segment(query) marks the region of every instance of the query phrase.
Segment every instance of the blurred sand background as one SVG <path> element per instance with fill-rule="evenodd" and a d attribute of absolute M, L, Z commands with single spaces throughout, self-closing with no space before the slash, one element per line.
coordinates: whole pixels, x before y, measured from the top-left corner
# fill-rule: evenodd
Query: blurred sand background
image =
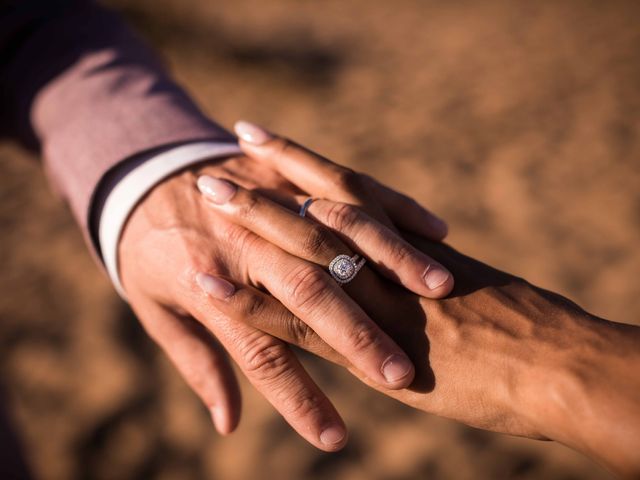
<path fill-rule="evenodd" d="M 175 74 L 211 115 L 229 127 L 238 117 L 258 121 L 344 163 L 370 173 L 419 199 L 451 222 L 450 242 L 461 250 L 566 295 L 602 317 L 640 324 L 640 3 L 632 1 L 496 1 L 236 0 L 114 0 L 110 2 L 164 55 Z M 214 433 L 207 414 L 93 264 L 67 210 L 48 187 L 35 159 L 11 144 L 0 144 L 0 377 L 34 471 L 41 479 L 441 479 L 597 479 L 610 477 L 593 463 L 561 446 L 486 433 L 413 411 L 366 389 L 335 368 L 307 356 L 305 362 L 339 408 L 352 431 L 349 446 L 340 454 L 324 454 L 305 444 L 245 382 L 244 417 L 238 432 L 223 440 Z"/>

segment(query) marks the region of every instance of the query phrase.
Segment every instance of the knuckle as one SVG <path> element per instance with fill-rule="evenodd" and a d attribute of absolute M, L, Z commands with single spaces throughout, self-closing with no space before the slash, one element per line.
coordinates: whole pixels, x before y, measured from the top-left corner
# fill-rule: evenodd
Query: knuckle
<path fill-rule="evenodd" d="M 292 318 L 286 325 L 288 337 L 291 339 L 291 343 L 301 347 L 309 346 L 312 343 L 318 340 L 318 337 L 314 330 L 298 318 Z"/>
<path fill-rule="evenodd" d="M 266 301 L 264 297 L 258 294 L 252 294 L 243 300 L 241 307 L 239 308 L 240 312 L 240 316 L 243 318 L 254 318 L 262 316 L 266 308 Z"/>
<path fill-rule="evenodd" d="M 274 381 L 289 369 L 289 365 L 288 352 L 285 346 L 271 337 L 260 332 L 244 342 L 241 348 L 241 355 L 245 372 L 255 380 L 262 382 L 267 382 Z"/>
<path fill-rule="evenodd" d="M 222 230 L 218 230 L 220 233 L 225 244 L 230 245 L 237 247 L 242 246 L 247 240 L 249 236 L 249 230 L 246 229 L 236 224 L 232 224 L 228 223 Z"/>
<path fill-rule="evenodd" d="M 389 242 L 387 249 L 387 256 L 389 260 L 390 264 L 397 265 L 403 264 L 411 259 L 413 255 L 411 250 L 408 246 L 397 240 Z"/>
<path fill-rule="evenodd" d="M 327 212 L 327 220 L 330 227 L 338 231 L 344 232 L 349 230 L 355 226 L 358 221 L 360 214 L 359 210 L 355 206 L 345 203 L 337 202 L 332 205 Z"/>
<path fill-rule="evenodd" d="M 231 224 L 224 230 L 224 243 L 231 248 L 237 258 L 243 258 L 245 254 L 254 244 L 258 238 L 249 230 L 239 225 Z"/>
<path fill-rule="evenodd" d="M 342 357 L 330 346 L 308 325 L 298 318 L 294 317 L 286 321 L 285 326 L 286 337 L 281 337 L 291 344 L 299 347 L 307 351 L 341 365 L 348 365 Z"/>
<path fill-rule="evenodd" d="M 248 191 L 243 197 L 242 203 L 238 207 L 236 211 L 236 215 L 240 218 L 246 221 L 250 221 L 256 214 L 260 206 L 260 199 L 258 195 L 254 192 Z"/>
<path fill-rule="evenodd" d="M 307 390 L 303 390 L 293 395 L 288 394 L 283 399 L 282 409 L 284 414 L 291 416 L 303 418 L 307 418 L 315 416 L 322 408 L 324 401 L 320 396 Z"/>
<path fill-rule="evenodd" d="M 356 352 L 366 352 L 376 348 L 381 343 L 381 339 L 377 332 L 373 329 L 371 325 L 359 324 L 352 332 L 350 336 L 352 347 Z"/>
<path fill-rule="evenodd" d="M 302 244 L 303 255 L 307 258 L 314 258 L 318 256 L 331 240 L 329 232 L 322 227 L 314 224 L 310 227 Z"/>
<path fill-rule="evenodd" d="M 305 312 L 309 311 L 318 305 L 327 293 L 327 279 L 325 274 L 317 267 L 310 265 L 305 265 L 294 270 L 285 281 L 286 287 L 288 291 L 288 295 L 293 306 L 299 310 Z"/>

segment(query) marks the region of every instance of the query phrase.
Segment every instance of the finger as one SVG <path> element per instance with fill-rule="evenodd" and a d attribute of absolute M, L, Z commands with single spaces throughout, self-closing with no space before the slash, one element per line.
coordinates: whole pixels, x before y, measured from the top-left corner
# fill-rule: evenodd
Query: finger
<path fill-rule="evenodd" d="M 316 447 L 326 451 L 334 451 L 343 447 L 346 442 L 346 428 L 341 418 L 329 400 L 313 381 L 287 346 L 280 340 L 242 323 L 234 322 L 212 304 L 211 297 L 218 295 L 226 296 L 226 289 L 210 282 L 210 275 L 199 274 L 194 287 L 199 290 L 192 292 L 190 311 L 216 334 L 252 384 L 280 413 L 293 428 L 304 438 Z"/>
<path fill-rule="evenodd" d="M 294 345 L 335 363 L 346 367 L 350 366 L 349 362 L 321 339 L 318 334 L 305 323 L 290 312 L 278 301 L 273 297 L 251 286 L 234 282 L 218 276 L 201 277 L 199 283 L 209 296 L 216 309 L 234 321 L 246 324 L 280 339 L 289 344 Z"/>
<path fill-rule="evenodd" d="M 147 332 L 161 347 L 189 385 L 208 408 L 217 431 L 224 436 L 231 433 L 239 424 L 241 409 L 241 396 L 237 380 L 224 350 L 204 327 L 190 318 L 176 315 L 167 309 L 154 303 L 146 306 L 139 316 Z"/>
<path fill-rule="evenodd" d="M 197 186 L 210 205 L 232 222 L 242 226 L 293 255 L 324 266 L 339 254 L 351 255 L 350 249 L 346 245 L 327 229 L 309 219 L 304 218 L 279 204 L 274 202 L 257 192 L 245 189 L 229 181 L 202 175 L 197 181 Z"/>
<path fill-rule="evenodd" d="M 286 138 L 275 136 L 261 128 L 248 122 L 241 121 L 236 123 L 235 129 L 240 138 L 240 146 L 247 155 L 255 159 L 270 163 L 282 176 L 310 195 L 348 203 L 360 206 L 373 217 L 386 224 L 391 224 L 382 207 L 377 203 L 368 190 L 364 177 L 350 169 L 335 163 L 305 148 Z"/>
<path fill-rule="evenodd" d="M 387 389 L 401 389 L 411 384 L 415 372 L 413 364 L 396 343 L 373 322 L 356 302 L 320 267 L 289 254 L 272 244 L 265 242 L 262 246 L 247 251 L 250 275 L 254 284 L 263 286 L 289 310 L 306 323 L 328 344 L 347 359 L 373 382 Z M 365 277 L 366 272 L 373 277 L 372 272 L 363 268 L 359 275 L 365 281 L 374 281 Z"/>
<path fill-rule="evenodd" d="M 340 254 L 351 256 L 351 252 L 330 233 L 261 196 L 239 187 L 228 181 L 205 176 L 198 178 L 198 186 L 211 202 L 233 217 L 233 221 L 246 225 L 261 226 L 263 235 L 283 244 L 294 254 L 288 254 L 271 242 L 263 242 L 261 254 L 248 262 L 256 283 L 263 285 L 293 313 L 307 323 L 324 340 L 380 386 L 392 389 L 404 388 L 413 381 L 414 369 L 413 364 L 392 339 L 386 335 L 324 270 L 301 259 L 305 257 L 320 264 L 327 265 Z M 255 248 L 246 252 L 254 257 Z M 317 232 L 309 235 L 307 231 Z M 297 243 L 302 241 L 301 248 Z"/>
<path fill-rule="evenodd" d="M 432 240 L 439 241 L 445 238 L 448 233 L 448 226 L 444 221 L 425 208 L 413 199 L 382 184 L 371 177 L 367 177 L 371 186 L 375 193 L 375 198 L 379 201 L 394 224 L 401 229 L 420 235 Z"/>
<path fill-rule="evenodd" d="M 243 257 L 253 284 L 263 286 L 293 313 L 307 323 L 329 344 L 378 385 L 390 389 L 404 388 L 412 382 L 415 370 L 413 364 L 397 344 L 372 321 L 355 301 L 321 268 L 286 252 L 252 233 L 261 243 L 243 251 Z M 225 205 L 238 193 L 238 187 L 229 182 L 208 177 L 207 185 L 200 184 L 201 189 L 208 192 L 212 204 Z M 253 216 L 250 208 L 244 208 L 246 215 Z M 360 274 L 362 278 L 367 272 L 365 267 Z M 240 230 L 247 231 L 231 221 Z M 351 253 L 340 250 L 344 256 Z"/>
<path fill-rule="evenodd" d="M 352 249 L 369 257 L 384 275 L 418 294 L 431 298 L 439 298 L 449 293 L 453 286 L 453 280 L 448 271 L 437 262 L 416 249 L 391 230 L 352 205 L 322 200 L 310 204 L 321 223 L 340 233 Z M 198 187 L 217 209 L 225 214 L 232 220 L 293 255 L 326 267 L 338 254 L 350 254 L 347 246 L 329 231 L 317 223 L 302 217 L 256 193 L 237 186 L 230 182 L 202 175 L 198 180 Z"/>
<path fill-rule="evenodd" d="M 348 204 L 319 199 L 312 202 L 307 211 L 307 216 L 337 233 L 350 248 L 366 255 L 380 273 L 417 294 L 430 298 L 441 298 L 449 294 L 453 288 L 454 280 L 450 272 L 438 262 L 414 247 L 399 235 L 369 216 L 358 208 Z M 308 198 L 299 196 L 297 201 L 301 204 Z M 269 240 L 276 244 L 275 240 Z"/>

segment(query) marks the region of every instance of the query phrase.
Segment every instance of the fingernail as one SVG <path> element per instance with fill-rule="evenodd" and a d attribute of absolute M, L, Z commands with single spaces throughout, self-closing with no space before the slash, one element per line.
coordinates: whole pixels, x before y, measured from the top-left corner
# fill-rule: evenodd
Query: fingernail
<path fill-rule="evenodd" d="M 341 443 L 344 439 L 346 434 L 345 430 L 341 426 L 335 425 L 337 426 L 332 426 L 322 431 L 320 435 L 320 442 L 328 446 L 334 446 Z"/>
<path fill-rule="evenodd" d="M 220 205 L 227 203 L 235 195 L 237 188 L 232 184 L 224 180 L 205 175 L 206 176 L 200 176 L 197 181 L 197 186 L 201 193 L 213 202 Z"/>
<path fill-rule="evenodd" d="M 438 288 L 448 281 L 450 275 L 447 271 L 440 267 L 429 266 L 424 276 L 425 283 L 430 290 L 434 290 Z"/>
<path fill-rule="evenodd" d="M 404 378 L 412 372 L 413 366 L 409 360 L 409 359 L 403 356 L 395 354 L 389 357 L 384 363 L 382 367 L 382 372 L 387 382 L 394 383 Z"/>
<path fill-rule="evenodd" d="M 216 429 L 221 435 L 225 435 L 228 433 L 225 427 L 226 420 L 225 420 L 223 411 L 219 407 L 215 406 L 209 409 L 212 420 L 214 425 Z"/>
<path fill-rule="evenodd" d="M 234 126 L 235 133 L 243 140 L 254 145 L 261 145 L 267 142 L 273 138 L 271 134 L 262 128 L 249 122 L 243 121 L 237 121 Z"/>
<path fill-rule="evenodd" d="M 196 282 L 205 293 L 219 300 L 223 300 L 231 296 L 235 291 L 234 285 L 223 279 L 199 272 L 196 276 Z"/>

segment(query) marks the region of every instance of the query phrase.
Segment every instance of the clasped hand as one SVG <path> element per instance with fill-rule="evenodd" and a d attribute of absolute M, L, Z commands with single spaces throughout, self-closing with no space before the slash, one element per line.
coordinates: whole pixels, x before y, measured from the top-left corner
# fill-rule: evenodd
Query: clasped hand
<path fill-rule="evenodd" d="M 240 417 L 240 392 L 225 350 L 253 384 L 306 440 L 322 450 L 335 451 L 346 443 L 346 426 L 328 399 L 307 374 L 288 345 L 296 345 L 347 368 L 364 383 L 415 408 L 489 430 L 534 438 L 557 440 L 591 456 L 617 471 L 631 475 L 640 471 L 635 445 L 640 431 L 639 401 L 640 329 L 596 318 L 565 298 L 464 256 L 439 241 L 446 235 L 446 225 L 409 198 L 372 179 L 335 164 L 283 138 L 276 137 L 252 125 L 240 124 L 238 130 L 245 155 L 188 169 L 157 186 L 132 213 L 120 244 L 121 274 L 131 305 L 149 333 L 162 347 L 211 412 L 215 426 L 223 435 L 235 429 Z M 358 254 L 369 260 L 350 283 L 339 286 L 326 267 L 338 255 Z M 303 219 L 297 211 L 309 196 L 315 198 Z"/>
<path fill-rule="evenodd" d="M 206 163 L 177 174 L 156 187 L 135 210 L 127 224 L 120 244 L 121 274 L 131 304 L 149 334 L 157 341 L 211 412 L 215 426 L 222 434 L 232 432 L 240 418 L 240 392 L 225 349 L 252 383 L 305 439 L 322 450 L 338 450 L 346 440 L 346 427 L 334 407 L 302 367 L 286 343 L 304 344 L 312 337 L 320 339 L 314 343 L 316 352 L 352 369 L 361 379 L 382 389 L 403 389 L 413 382 L 416 369 L 406 354 L 371 316 L 372 296 L 380 289 L 379 274 L 422 297 L 439 298 L 451 292 L 454 278 L 443 266 L 408 243 L 397 233 L 399 228 L 438 242 L 447 234 L 446 224 L 411 199 L 367 177 L 335 164 L 283 138 L 276 137 L 252 125 L 242 122 L 237 126 L 245 156 Z M 331 277 L 326 268 L 336 255 L 357 253 L 369 260 L 351 283 L 341 288 Z M 315 197 L 304 219 L 298 215 L 299 206 L 309 197 Z"/>

